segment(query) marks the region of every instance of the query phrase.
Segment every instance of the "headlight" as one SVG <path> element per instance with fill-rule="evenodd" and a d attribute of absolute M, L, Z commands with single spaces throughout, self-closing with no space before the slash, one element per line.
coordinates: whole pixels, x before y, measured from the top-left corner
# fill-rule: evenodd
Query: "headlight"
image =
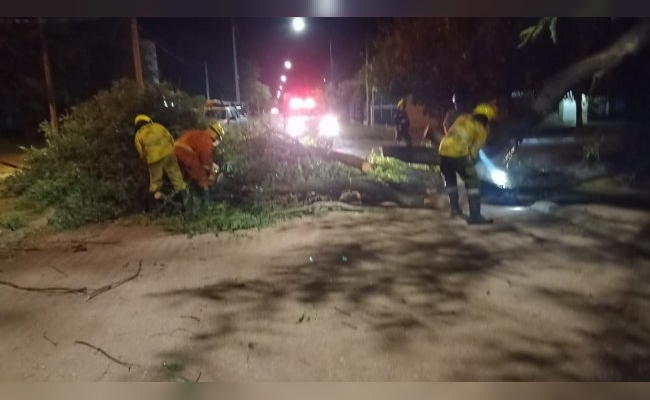
<path fill-rule="evenodd" d="M 508 182 L 508 177 L 506 172 L 501 170 L 493 169 L 495 170 L 490 171 L 490 177 L 494 184 L 500 187 L 504 187 L 507 186 Z"/>
<path fill-rule="evenodd" d="M 289 117 L 287 124 L 287 132 L 293 137 L 297 137 L 305 133 L 306 129 L 306 126 L 304 118 L 296 117 Z"/>
<path fill-rule="evenodd" d="M 325 116 L 321 121 L 319 127 L 319 134 L 325 136 L 338 136 L 340 128 L 336 116 Z"/>

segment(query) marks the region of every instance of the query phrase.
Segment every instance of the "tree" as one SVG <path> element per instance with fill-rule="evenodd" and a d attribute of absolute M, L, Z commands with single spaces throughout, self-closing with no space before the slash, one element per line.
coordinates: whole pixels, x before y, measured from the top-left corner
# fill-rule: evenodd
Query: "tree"
<path fill-rule="evenodd" d="M 586 82 L 595 83 L 607 73 L 617 67 L 629 56 L 638 53 L 650 43 L 650 19 L 644 18 L 638 20 L 634 25 L 607 46 L 578 57 L 578 60 L 571 63 L 559 72 L 548 79 L 540 92 L 536 95 L 532 105 L 532 110 L 535 115 L 542 116 L 547 114 L 556 106 L 557 102 L 567 90 L 573 86 Z M 553 34 L 556 19 L 552 18 L 540 21 L 537 26 L 544 27 L 547 23 L 552 34 Z"/>
<path fill-rule="evenodd" d="M 451 94 L 457 86 L 462 86 L 473 92 L 493 92 L 504 91 L 509 85 L 512 67 L 510 63 L 516 50 L 516 33 L 521 28 L 516 20 L 506 19 L 419 18 L 414 19 L 397 19 L 385 28 L 375 43 L 375 55 L 372 60 L 372 77 L 373 83 L 393 96 L 402 96 L 406 94 L 413 94 L 415 100 L 426 104 L 430 108 L 437 108 L 450 103 Z"/>
<path fill-rule="evenodd" d="M 507 93 L 527 87 L 535 92 L 525 124 L 535 123 L 556 108 L 559 101 L 567 91 L 573 89 L 577 92 L 588 92 L 605 73 L 619 66 L 629 56 L 637 53 L 647 45 L 650 38 L 650 19 L 638 19 L 631 28 L 629 19 L 613 21 L 605 18 L 559 20 L 555 18 L 543 18 L 527 28 L 527 20 L 499 19 L 448 19 L 398 19 L 388 26 L 376 42 L 376 54 L 372 62 L 374 83 L 396 95 L 413 94 L 415 99 L 432 106 L 449 103 L 449 98 L 454 87 L 462 85 L 483 97 L 482 93 Z M 547 30 L 552 33 L 548 36 L 541 34 Z"/>
<path fill-rule="evenodd" d="M 243 100 L 248 103 L 250 110 L 254 110 L 258 113 L 265 109 L 271 104 L 272 98 L 271 92 L 269 86 L 264 84 L 259 81 L 259 68 L 253 59 L 248 59 L 243 62 L 240 74 L 241 91 Z"/>
<path fill-rule="evenodd" d="M 272 97 L 269 86 L 260 82 L 256 80 L 251 83 L 243 87 L 243 93 L 245 101 L 248 103 L 250 110 L 256 110 L 257 113 L 261 113 L 261 111 L 267 109 L 270 105 L 272 101 Z"/>

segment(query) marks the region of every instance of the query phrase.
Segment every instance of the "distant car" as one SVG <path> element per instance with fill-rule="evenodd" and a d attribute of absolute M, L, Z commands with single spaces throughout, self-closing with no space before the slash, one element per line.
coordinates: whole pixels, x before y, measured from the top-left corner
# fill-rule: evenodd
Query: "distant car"
<path fill-rule="evenodd" d="M 325 147 L 330 149 L 333 148 L 335 137 L 339 136 L 339 124 L 336 116 L 325 112 L 322 106 L 318 105 L 312 97 L 304 98 L 295 97 L 290 99 L 284 122 L 286 132 L 295 139 L 301 140 L 309 140 L 319 146 Z"/>
<path fill-rule="evenodd" d="M 205 117 L 211 122 L 218 122 L 222 124 L 239 123 L 247 121 L 247 117 L 240 105 L 240 110 L 238 110 L 236 106 L 226 105 L 223 102 L 215 100 L 210 100 L 206 102 L 205 111 Z"/>

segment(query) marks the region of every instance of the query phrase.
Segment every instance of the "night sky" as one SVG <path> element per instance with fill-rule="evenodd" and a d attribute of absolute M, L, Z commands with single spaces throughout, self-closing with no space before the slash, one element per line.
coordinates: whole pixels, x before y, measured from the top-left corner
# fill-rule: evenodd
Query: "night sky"
<path fill-rule="evenodd" d="M 365 38 L 367 33 L 370 50 L 381 23 L 386 20 L 365 18 L 306 18 L 306 30 L 298 33 L 291 30 L 291 18 L 235 18 L 239 67 L 241 76 L 242 64 L 249 60 L 255 60 L 260 68 L 260 80 L 269 85 L 273 94 L 278 89 L 280 75 L 284 73 L 283 64 L 286 59 L 293 61 L 293 68 L 288 74 L 290 83 L 302 85 L 316 85 L 329 76 L 329 41 L 331 36 L 333 53 L 335 81 L 351 78 L 364 63 Z M 142 39 L 150 39 L 158 43 L 158 59 L 162 78 L 193 94 L 205 94 L 204 61 L 208 61 L 209 69 L 211 97 L 234 98 L 234 74 L 231 26 L 231 18 L 139 18 Z"/>

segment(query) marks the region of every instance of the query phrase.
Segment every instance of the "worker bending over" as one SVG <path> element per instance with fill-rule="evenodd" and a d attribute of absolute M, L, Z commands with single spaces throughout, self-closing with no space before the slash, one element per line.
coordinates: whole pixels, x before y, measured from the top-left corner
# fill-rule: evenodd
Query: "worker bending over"
<path fill-rule="evenodd" d="M 200 188 L 207 194 L 210 185 L 215 181 L 218 171 L 214 162 L 214 149 L 221 143 L 224 132 L 223 127 L 218 123 L 210 124 L 207 130 L 195 130 L 187 131 L 180 136 L 176 141 L 174 145 L 174 150 L 180 166 L 187 176 Z"/>

